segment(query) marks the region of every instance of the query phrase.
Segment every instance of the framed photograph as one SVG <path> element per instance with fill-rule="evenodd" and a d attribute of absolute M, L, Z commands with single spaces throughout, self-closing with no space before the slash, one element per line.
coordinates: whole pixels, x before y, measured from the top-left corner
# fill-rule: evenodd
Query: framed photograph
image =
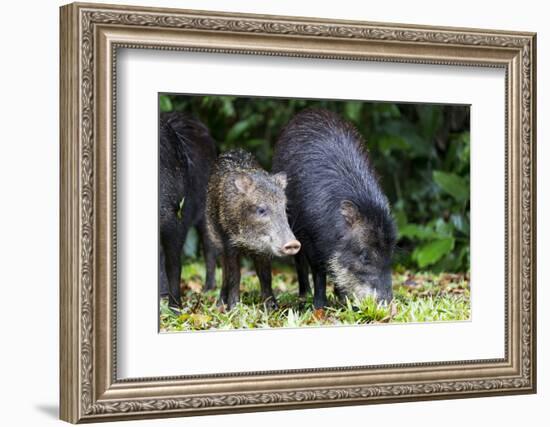
<path fill-rule="evenodd" d="M 60 418 L 73 423 L 85 422 L 528 393 L 536 392 L 536 162 L 536 36 L 532 33 L 406 25 L 74 3 L 61 8 L 60 117 L 61 153 Z"/>

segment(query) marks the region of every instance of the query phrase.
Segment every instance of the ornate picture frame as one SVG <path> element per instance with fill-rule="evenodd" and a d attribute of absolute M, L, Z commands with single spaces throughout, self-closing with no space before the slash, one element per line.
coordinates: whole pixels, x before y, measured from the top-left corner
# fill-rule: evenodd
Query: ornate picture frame
<path fill-rule="evenodd" d="M 61 153 L 60 256 L 60 417 L 71 423 L 269 410 L 512 394 L 536 392 L 536 116 L 536 34 L 528 33 L 344 21 L 76 3 L 61 7 L 60 118 Z M 263 372 L 117 380 L 116 337 L 116 152 L 115 148 L 116 112 L 116 61 L 118 48 L 155 49 L 365 61 L 383 61 L 416 64 L 436 64 L 503 68 L 506 74 L 505 102 L 506 106 L 505 223 L 505 296 L 505 358 L 499 359 Z"/>

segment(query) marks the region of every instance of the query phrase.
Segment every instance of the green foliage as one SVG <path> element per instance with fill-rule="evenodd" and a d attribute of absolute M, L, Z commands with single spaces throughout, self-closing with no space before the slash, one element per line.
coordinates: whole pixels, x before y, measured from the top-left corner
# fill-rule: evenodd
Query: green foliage
<path fill-rule="evenodd" d="M 434 264 L 443 256 L 448 253 L 454 248 L 455 240 L 451 237 L 447 237 L 443 238 L 439 238 L 436 240 L 432 240 L 416 248 L 412 255 L 413 259 L 417 262 L 418 266 L 421 268 Z"/>
<path fill-rule="evenodd" d="M 433 179 L 441 189 L 452 196 L 456 200 L 459 202 L 464 201 L 469 199 L 469 188 L 465 179 L 453 173 L 449 173 L 441 171 L 433 171 Z"/>
<path fill-rule="evenodd" d="M 197 230 L 195 228 L 191 228 L 188 233 L 183 249 L 184 256 L 191 258 L 195 257 L 198 251 L 199 247 L 199 238 Z"/>
<path fill-rule="evenodd" d="M 182 272 L 182 281 L 184 286 L 183 305 L 181 312 L 176 313 L 169 309 L 166 300 L 160 301 L 160 331 L 216 330 L 236 329 L 350 325 L 397 322 L 456 321 L 470 319 L 470 295 L 468 277 L 462 274 L 431 274 L 393 273 L 394 299 L 391 304 L 381 304 L 369 298 L 363 300 L 351 299 L 338 300 L 332 291 L 332 287 L 329 283 L 328 295 L 329 305 L 321 315 L 312 308 L 312 295 L 303 300 L 298 295 L 296 274 L 290 266 L 275 266 L 273 278 L 273 286 L 280 308 L 273 311 L 267 310 L 261 302 L 257 276 L 251 271 L 245 268 L 242 275 L 241 288 L 241 302 L 230 311 L 220 310 L 217 304 L 218 291 L 202 292 L 204 280 L 204 265 L 200 262 L 186 263 Z M 221 272 L 218 268 L 216 273 L 218 285 L 221 280 Z"/>
<path fill-rule="evenodd" d="M 178 205 L 178 209 L 176 213 L 177 218 L 180 220 L 184 219 L 183 218 L 183 210 L 184 206 L 185 198 L 182 198 Z"/>
<path fill-rule="evenodd" d="M 349 101 L 265 98 L 248 98 L 232 96 L 181 96 L 162 94 L 159 98 L 159 111 L 184 111 L 197 117 L 208 126 L 221 152 L 238 147 L 244 148 L 254 154 L 263 167 L 270 169 L 274 145 L 282 129 L 294 115 L 305 108 L 313 107 L 324 108 L 334 111 L 353 123 L 364 137 L 373 163 L 380 177 L 380 181 L 390 201 L 399 231 L 399 237 L 396 264 L 397 269 L 421 269 L 435 272 L 448 271 L 469 271 L 469 194 L 470 154 L 469 107 L 455 106 Z"/>
<path fill-rule="evenodd" d="M 159 99 L 159 103 L 160 111 L 163 112 L 171 112 L 173 109 L 171 98 L 170 96 L 166 95 L 160 95 Z"/>

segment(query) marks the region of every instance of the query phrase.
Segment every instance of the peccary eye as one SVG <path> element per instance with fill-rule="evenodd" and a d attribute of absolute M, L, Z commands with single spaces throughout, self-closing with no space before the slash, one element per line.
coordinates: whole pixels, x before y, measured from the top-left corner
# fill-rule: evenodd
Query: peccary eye
<path fill-rule="evenodd" d="M 367 252 L 363 252 L 360 256 L 360 258 L 361 262 L 366 264 L 369 260 L 369 257 Z"/>
<path fill-rule="evenodd" d="M 256 208 L 256 213 L 261 216 L 265 216 L 267 213 L 267 209 L 265 207 L 261 206 L 260 206 Z"/>

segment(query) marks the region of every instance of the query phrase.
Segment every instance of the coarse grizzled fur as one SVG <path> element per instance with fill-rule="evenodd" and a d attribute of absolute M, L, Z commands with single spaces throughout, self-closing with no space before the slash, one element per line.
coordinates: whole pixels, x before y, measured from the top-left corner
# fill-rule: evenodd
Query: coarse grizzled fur
<path fill-rule="evenodd" d="M 241 253 L 253 257 L 262 287 L 263 300 L 270 300 L 271 305 L 276 304 L 271 289 L 270 257 L 294 254 L 294 249 L 289 249 L 289 242 L 300 247 L 289 227 L 286 215 L 286 199 L 284 191 L 286 184 L 286 177 L 284 173 L 271 175 L 261 168 L 251 154 L 242 150 L 234 150 L 222 154 L 216 163 L 209 180 L 206 213 L 208 231 L 212 241 L 223 254 L 222 266 L 224 275 L 221 296 L 221 304 L 227 304 L 231 309 L 239 300 L 238 292 L 240 276 L 238 261 Z"/>
<path fill-rule="evenodd" d="M 363 139 L 354 127 L 335 113 L 320 109 L 310 109 L 297 114 L 284 129 L 276 145 L 273 162 L 273 172 L 286 172 L 288 181 L 287 190 L 289 221 L 295 234 L 302 244 L 302 249 L 296 258 L 301 295 L 309 291 L 308 266 L 312 269 L 314 281 L 314 304 L 318 309 L 326 304 L 326 273 L 332 274 L 338 291 L 344 294 L 360 297 L 374 295 L 381 300 L 392 299 L 391 274 L 391 262 L 396 232 L 388 201 L 381 188 L 368 156 Z"/>

